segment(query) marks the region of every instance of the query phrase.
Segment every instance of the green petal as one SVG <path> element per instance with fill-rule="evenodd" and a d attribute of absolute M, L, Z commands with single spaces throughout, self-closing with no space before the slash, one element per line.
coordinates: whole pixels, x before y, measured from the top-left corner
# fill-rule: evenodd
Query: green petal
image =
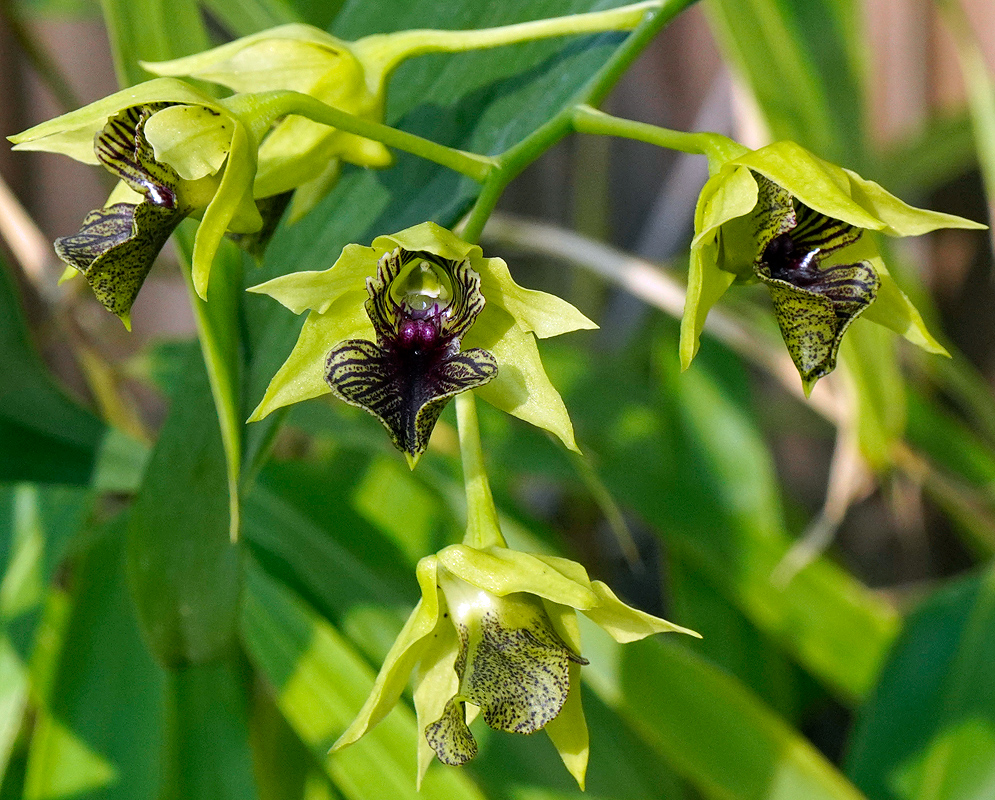
<path fill-rule="evenodd" d="M 558 716 L 549 722 L 544 729 L 559 754 L 564 765 L 576 781 L 581 791 L 585 791 L 586 779 L 586 771 L 589 759 L 589 736 L 581 700 L 581 681 L 580 677 L 581 663 L 570 662 L 569 673 L 570 688 L 568 696 Z"/>
<path fill-rule="evenodd" d="M 592 589 L 598 599 L 598 605 L 591 609 L 580 609 L 588 618 L 601 627 L 620 643 L 626 643 L 644 638 L 654 633 L 673 632 L 685 633 L 701 639 L 699 633 L 630 607 L 619 600 L 607 585 L 600 581 L 592 581 Z"/>
<path fill-rule="evenodd" d="M 210 269 L 218 247 L 236 215 L 247 221 L 238 227 L 237 233 L 250 233 L 262 228 L 262 220 L 252 196 L 252 183 L 255 171 L 255 154 L 247 133 L 241 124 L 236 124 L 233 131 L 231 146 L 221 182 L 216 193 L 204 213 L 195 238 L 192 259 L 192 275 L 194 287 L 200 298 L 206 300 Z"/>
<path fill-rule="evenodd" d="M 819 158 L 793 142 L 779 142 L 736 158 L 730 163 L 748 166 L 786 189 L 805 205 L 829 217 L 844 221 L 856 227 L 880 231 L 893 236 L 918 235 L 942 227 L 981 228 L 985 226 L 956 216 L 912 208 L 886 191 L 876 183 L 863 179 L 851 172 Z"/>
<path fill-rule="evenodd" d="M 375 275 L 377 262 L 386 250 L 349 243 L 331 268 L 323 271 L 304 271 L 287 274 L 251 288 L 247 291 L 269 295 L 296 314 L 309 310 L 323 314 L 340 298 L 347 294 L 354 295 L 358 290 L 360 307 L 366 300 L 366 278 Z M 329 340 L 329 347 L 345 338 L 353 338 L 355 334 Z M 359 336 L 359 338 L 372 338 L 372 325 L 370 337 Z"/>
<path fill-rule="evenodd" d="M 417 567 L 416 574 L 422 593 L 422 597 L 385 658 L 370 695 L 356 718 L 330 749 L 335 751 L 355 742 L 380 721 L 393 708 L 408 682 L 408 678 L 418 661 L 430 651 L 436 641 L 431 635 L 440 621 L 440 611 L 436 578 L 437 568 L 435 557 L 422 558 Z"/>
<path fill-rule="evenodd" d="M 523 330 L 534 333 L 541 339 L 581 329 L 595 329 L 599 327 L 569 303 L 551 294 L 523 288 L 514 281 L 505 261 L 499 258 L 482 258 L 471 262 L 481 277 L 481 290 L 488 302 L 502 307 L 515 319 Z"/>
<path fill-rule="evenodd" d="M 239 92 L 254 92 L 287 89 L 306 92 L 324 75 L 345 57 L 352 58 L 345 44 L 320 29 L 305 24 L 289 24 L 254 34 L 200 53 L 168 61 L 142 63 L 144 68 L 156 75 L 192 76 L 220 84 Z"/>
<path fill-rule="evenodd" d="M 535 595 L 561 605 L 583 610 L 597 606 L 597 599 L 588 585 L 575 580 L 544 560 L 529 554 L 503 547 L 493 547 L 482 550 L 456 543 L 437 553 L 438 562 L 451 573 L 466 583 L 500 597 L 517 592 Z"/>
<path fill-rule="evenodd" d="M 692 241 L 692 249 L 703 243 L 714 239 L 720 227 L 731 220 L 749 214 L 758 203 L 758 188 L 755 180 L 749 169 L 726 166 L 721 172 L 708 180 L 700 193 L 695 212 L 695 235 Z"/>
<path fill-rule="evenodd" d="M 864 318 L 889 328 L 928 352 L 941 355 L 949 355 L 945 348 L 930 334 L 920 314 L 911 301 L 902 291 L 891 276 L 872 241 L 862 241 L 871 238 L 866 236 L 847 252 L 867 261 L 877 273 L 880 283 L 875 301 L 863 314 Z"/>
<path fill-rule="evenodd" d="M 734 281 L 736 274 L 720 269 L 717 265 L 719 247 L 715 240 L 700 243 L 691 249 L 687 293 L 680 328 L 679 352 L 682 371 L 686 370 L 690 365 L 699 348 L 700 338 L 708 312 Z"/>
<path fill-rule="evenodd" d="M 756 253 L 756 245 L 752 238 L 749 252 L 742 258 L 723 258 L 722 265 L 731 267 L 736 272 L 720 269 L 720 260 L 726 248 L 720 248 L 719 229 L 732 220 L 747 217 L 757 204 L 758 190 L 757 184 L 749 169 L 729 167 L 708 180 L 700 193 L 695 212 L 695 234 L 691 247 L 687 292 L 681 323 L 679 351 L 682 369 L 687 369 L 697 352 L 700 338 L 708 312 L 732 283 L 738 273 L 752 272 L 752 263 Z"/>
<path fill-rule="evenodd" d="M 464 340 L 465 347 L 482 347 L 497 359 L 499 367 L 497 377 L 487 385 L 474 391 L 482 398 L 496 407 L 521 419 L 555 434 L 568 449 L 578 452 L 569 415 L 561 397 L 550 381 L 542 365 L 534 335 L 521 329 L 507 312 L 488 302 Z"/>
<path fill-rule="evenodd" d="M 145 123 L 144 130 L 146 138 L 153 145 L 156 160 L 169 164 L 184 180 L 195 180 L 215 174 L 221 169 L 231 146 L 235 123 L 231 118 L 216 111 L 202 106 L 174 105 L 157 112 Z"/>
<path fill-rule="evenodd" d="M 162 102 L 200 105 L 217 110 L 222 110 L 217 101 L 198 91 L 185 82 L 169 78 L 158 78 L 120 91 L 77 110 L 54 118 L 8 138 L 15 143 L 15 150 L 32 150 L 61 153 L 85 163 L 99 164 L 93 151 L 93 138 L 104 126 L 109 118 L 122 110 L 135 106 Z"/>
<path fill-rule="evenodd" d="M 429 220 L 394 234 L 377 237 L 373 242 L 373 246 L 388 251 L 398 247 L 411 251 L 426 251 L 453 261 L 460 261 L 471 257 L 471 265 L 480 272 L 474 264 L 476 259 L 482 258 L 481 247 L 463 241 L 450 231 Z"/>
<path fill-rule="evenodd" d="M 459 689 L 459 679 L 455 667 L 459 647 L 455 629 L 452 625 L 438 625 L 433 633 L 434 642 L 426 651 L 415 671 L 413 696 L 419 733 L 417 746 L 418 760 L 418 776 L 417 783 L 419 787 L 429 766 L 437 753 L 425 734 L 430 724 L 444 717 L 447 706 L 457 694 Z M 445 613 L 445 606 L 440 608 Z"/>
<path fill-rule="evenodd" d="M 320 396 L 331 391 L 324 377 L 326 357 L 332 346 L 346 338 L 373 338 L 373 328 L 363 306 L 366 294 L 365 289 L 342 295 L 323 314 L 313 311 L 308 315 L 293 351 L 271 381 L 262 399 L 248 420 L 258 421 L 278 408 Z"/>

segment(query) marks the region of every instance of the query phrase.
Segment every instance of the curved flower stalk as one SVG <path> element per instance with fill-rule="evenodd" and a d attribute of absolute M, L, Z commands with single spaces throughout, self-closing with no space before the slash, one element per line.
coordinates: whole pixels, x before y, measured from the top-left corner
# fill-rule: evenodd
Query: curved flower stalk
<path fill-rule="evenodd" d="M 131 305 L 155 258 L 176 225 L 187 215 L 202 214 L 193 252 L 193 281 L 198 293 L 205 298 L 210 267 L 219 244 L 226 231 L 251 234 L 263 225 L 251 192 L 256 163 L 255 134 L 224 101 L 215 100 L 183 82 L 164 78 L 134 86 L 9 138 L 17 149 L 62 153 L 85 163 L 101 164 L 122 181 L 103 208 L 89 213 L 79 234 L 60 239 L 55 248 L 62 259 L 85 275 L 102 304 L 128 324 Z"/>
<path fill-rule="evenodd" d="M 858 315 L 890 328 L 929 352 L 945 354 L 943 347 L 929 334 L 918 311 L 889 275 L 870 232 L 879 232 L 891 236 L 914 236 L 943 227 L 982 228 L 986 226 L 955 216 L 910 207 L 875 183 L 818 158 L 792 142 L 781 142 L 747 152 L 716 165 L 697 202 L 686 305 L 681 328 L 680 356 L 685 369 L 695 355 L 707 311 L 733 282 L 761 282 L 769 289 L 780 330 L 808 393 L 817 381 L 834 369 L 841 338 Z"/>
<path fill-rule="evenodd" d="M 433 758 L 451 765 L 462 765 L 474 756 L 478 749 L 467 720 L 479 712 L 491 728 L 524 735 L 545 729 L 570 773 L 583 789 L 589 750 L 588 734 L 580 697 L 580 667 L 588 662 L 582 658 L 576 612 L 580 611 L 621 644 L 661 632 L 697 633 L 624 605 L 601 581 L 591 581 L 581 564 L 561 558 L 526 554 L 501 546 L 476 548 L 460 543 L 419 561 L 416 573 L 423 596 L 389 652 L 364 707 L 331 749 L 336 750 L 354 743 L 388 714 L 412 676 L 419 734 L 418 747 L 419 784 Z"/>
<path fill-rule="evenodd" d="M 161 76 L 186 76 L 210 81 L 245 94 L 287 89 L 306 94 L 330 106 L 374 122 L 383 122 L 387 83 L 393 70 L 407 58 L 433 52 L 461 52 L 559 36 L 635 28 L 647 12 L 661 6 L 660 0 L 651 0 L 623 7 L 480 30 L 408 30 L 368 36 L 354 42 L 343 41 L 315 27 L 303 24 L 290 24 L 263 31 L 198 54 L 164 62 L 142 63 L 146 69 Z M 313 207 L 336 182 L 341 162 L 376 168 L 390 166 L 393 157 L 381 143 L 317 123 L 299 116 L 289 116 L 278 122 L 264 139 L 259 150 L 259 167 L 255 182 L 255 197 L 262 198 L 295 189 L 290 218 L 295 220 Z"/>
<path fill-rule="evenodd" d="M 597 327 L 567 302 L 546 293 L 525 289 L 514 282 L 503 259 L 484 257 L 479 246 L 469 244 L 434 223 L 426 222 L 392 235 L 378 237 L 371 247 L 349 244 L 332 267 L 322 272 L 299 272 L 279 277 L 249 290 L 271 296 L 296 313 L 310 311 L 295 348 L 275 376 L 249 420 L 257 420 L 283 406 L 331 392 L 377 416 L 413 466 L 426 447 L 431 430 L 443 407 L 453 395 L 471 388 L 494 406 L 556 434 L 568 448 L 576 449 L 571 422 L 562 401 L 542 367 L 535 339 Z"/>

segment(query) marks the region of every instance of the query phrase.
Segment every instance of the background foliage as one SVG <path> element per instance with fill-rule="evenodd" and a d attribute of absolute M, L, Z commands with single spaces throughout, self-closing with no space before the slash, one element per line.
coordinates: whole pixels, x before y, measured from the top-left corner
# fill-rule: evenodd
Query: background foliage
<path fill-rule="evenodd" d="M 619 237 L 643 256 L 679 255 L 640 283 L 629 280 L 632 261 L 585 239 L 503 215 L 485 234 L 486 251 L 506 254 L 521 282 L 562 291 L 600 322 L 604 331 L 543 347 L 544 359 L 574 418 L 583 461 L 516 420 L 480 409 L 492 479 L 511 545 L 578 557 L 631 602 L 703 632 L 702 641 L 660 637 L 621 648 L 585 629 L 585 705 L 593 736 L 589 794 L 607 798 L 965 800 L 995 795 L 995 572 L 995 401 L 979 365 L 991 358 L 990 307 L 952 304 L 941 277 L 957 261 L 986 287 L 991 260 L 986 237 L 961 234 L 890 254 L 896 272 L 950 343 L 951 361 L 906 352 L 889 336 L 853 327 L 851 370 L 826 379 L 804 403 L 760 295 L 745 291 L 725 304 L 691 371 L 679 374 L 672 295 L 686 266 L 687 218 L 700 182 L 664 208 L 670 247 L 651 231 Z M 259 799 L 414 797 L 414 716 L 405 705 L 357 745 L 330 757 L 325 752 L 362 704 L 377 667 L 417 596 L 412 570 L 418 558 L 462 536 L 461 478 L 451 411 L 413 474 L 371 417 L 318 400 L 236 432 L 242 541 L 231 544 L 225 443 L 201 350 L 193 339 L 152 338 L 127 357 L 85 310 L 92 300 L 50 290 L 49 271 L 25 257 L 25 240 L 5 230 L 0 309 L 0 798 Z M 929 116 L 906 138 L 881 147 L 869 60 L 875 44 L 854 0 L 709 0 L 705 12 L 724 60 L 738 77 L 740 136 L 791 138 L 917 202 L 982 219 L 986 206 L 978 175 L 994 175 L 991 82 L 967 24 L 959 29 L 970 102 L 951 113 Z M 239 289 L 296 269 L 325 267 L 342 246 L 429 219 L 452 226 L 473 200 L 477 184 L 430 163 L 402 154 L 390 171 L 346 170 L 336 190 L 300 223 L 279 230 L 261 265 L 223 248 L 208 308 L 195 305 L 202 338 L 213 342 L 224 366 L 221 418 L 244 420 L 295 340 L 301 322 L 275 303 Z M 636 42 L 619 34 L 527 44 L 485 53 L 425 57 L 404 65 L 392 81 L 386 122 L 456 147 L 497 154 L 541 131 L 598 72 L 633 54 Z M 298 19 L 348 38 L 408 27 L 480 27 L 594 8 L 591 0 L 532 0 L 528 3 L 280 0 L 102 0 L 120 82 L 142 80 L 137 60 L 179 56 L 219 39 Z M 546 737 L 522 738 L 480 730 L 481 756 L 462 770 L 432 767 L 422 797 L 561 798 L 578 794 Z M 572 191 L 547 187 L 565 163 L 574 177 L 573 217 L 584 232 L 607 233 L 620 202 L 602 145 L 581 141 L 555 151 L 508 195 Z M 40 21 L 97 13 L 94 2 L 0 3 L 8 30 L 56 96 L 71 104 L 73 91 L 34 37 Z M 938 308 L 918 279 L 932 274 Z M 818 540 L 839 529 L 835 546 L 825 553 Z M 223 273 L 231 292 L 213 297 Z M 636 308 L 629 291 L 657 306 Z"/>

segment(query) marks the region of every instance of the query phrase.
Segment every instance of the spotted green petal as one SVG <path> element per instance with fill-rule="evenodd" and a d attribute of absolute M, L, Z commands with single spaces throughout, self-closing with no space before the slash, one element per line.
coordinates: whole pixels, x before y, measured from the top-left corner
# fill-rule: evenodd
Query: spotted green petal
<path fill-rule="evenodd" d="M 445 705 L 441 716 L 424 727 L 425 741 L 441 762 L 450 766 L 461 766 L 473 758 L 478 753 L 478 746 L 467 725 L 465 704 L 463 700 L 453 697 Z"/>
<path fill-rule="evenodd" d="M 374 274 L 377 261 L 383 253 L 375 248 L 348 243 L 332 267 L 323 271 L 304 271 L 287 274 L 250 288 L 250 292 L 269 295 L 296 314 L 309 310 L 323 314 L 340 298 L 347 294 L 353 297 L 358 289 L 361 306 L 367 298 L 365 286 L 366 278 Z"/>
<path fill-rule="evenodd" d="M 367 295 L 363 288 L 342 295 L 322 313 L 315 311 L 309 313 L 293 351 L 270 382 L 262 399 L 249 417 L 249 421 L 258 421 L 279 408 L 326 394 L 331 391 L 324 378 L 325 360 L 332 343 L 354 338 L 373 338 L 373 328 L 363 306 Z"/>
<path fill-rule="evenodd" d="M 16 150 L 31 150 L 61 153 L 88 164 L 99 164 L 93 150 L 93 137 L 103 128 L 108 119 L 122 110 L 134 106 L 158 103 L 177 103 L 203 106 L 221 111 L 218 102 L 184 82 L 171 78 L 158 78 L 117 92 L 77 110 L 54 118 L 8 138 L 14 143 Z"/>
<path fill-rule="evenodd" d="M 212 108 L 190 105 L 173 105 L 158 111 L 144 125 L 145 136 L 154 148 L 156 160 L 168 164 L 185 180 L 195 180 L 217 173 L 223 165 L 231 146 L 235 123 L 233 119 Z"/>
<path fill-rule="evenodd" d="M 558 392 L 549 380 L 541 361 L 534 335 L 521 329 L 504 310 L 489 302 L 463 341 L 467 347 L 480 347 L 492 353 L 499 363 L 499 371 L 495 380 L 475 391 L 479 396 L 499 409 L 556 435 L 568 449 L 579 452 L 568 412 Z"/>
<path fill-rule="evenodd" d="M 385 658 L 372 690 L 359 714 L 331 748 L 335 751 L 355 742 L 385 717 L 397 702 L 407 684 L 411 672 L 420 659 L 432 648 L 434 641 L 432 635 L 440 618 L 440 609 L 437 585 L 437 560 L 431 556 L 422 559 L 417 566 L 416 576 L 423 595 Z"/>
<path fill-rule="evenodd" d="M 184 217 L 182 212 L 144 202 L 137 204 L 120 203 L 90 212 L 86 217 L 79 233 L 55 240 L 55 248 L 60 259 L 83 274 L 98 300 L 110 311 L 120 317 L 126 326 L 130 328 L 130 309 L 159 252 L 175 228 Z"/>
<path fill-rule="evenodd" d="M 655 633 L 675 632 L 688 634 L 701 639 L 699 633 L 630 607 L 621 601 L 606 584 L 600 581 L 592 581 L 591 586 L 597 600 L 596 606 L 590 609 L 581 609 L 582 613 L 606 631 L 619 643 L 626 643 L 644 638 Z"/>
<path fill-rule="evenodd" d="M 517 592 L 532 594 L 558 604 L 575 608 L 588 609 L 596 605 L 597 599 L 590 588 L 543 560 L 530 554 L 502 547 L 479 549 L 456 543 L 437 553 L 438 563 L 451 573 L 465 582 L 500 597 Z"/>
<path fill-rule="evenodd" d="M 911 236 L 946 227 L 977 229 L 987 227 L 953 215 L 913 208 L 886 191 L 880 186 L 838 166 L 822 160 L 793 142 L 778 142 L 748 153 L 732 160 L 730 164 L 746 166 L 764 175 L 787 190 L 805 205 L 829 217 L 847 222 L 855 227 L 880 231 L 891 236 Z"/>
<path fill-rule="evenodd" d="M 262 228 L 262 220 L 252 196 L 252 184 L 255 172 L 255 150 L 243 125 L 236 123 L 232 133 L 232 141 L 222 179 L 214 196 L 204 213 L 195 238 L 192 259 L 192 277 L 195 290 L 202 299 L 206 300 L 209 276 L 214 257 L 222 239 L 231 226 L 233 219 L 240 218 L 243 222 L 234 233 L 251 233 Z"/>
<path fill-rule="evenodd" d="M 542 605 L 525 596 L 514 594 L 501 598 L 473 624 L 463 626 L 451 605 L 465 650 L 461 651 L 456 667 L 461 676 L 459 696 L 479 707 L 486 723 L 493 729 L 528 735 L 542 729 L 560 713 L 570 690 L 570 663 L 575 660 L 586 664 L 568 649 L 553 629 Z"/>

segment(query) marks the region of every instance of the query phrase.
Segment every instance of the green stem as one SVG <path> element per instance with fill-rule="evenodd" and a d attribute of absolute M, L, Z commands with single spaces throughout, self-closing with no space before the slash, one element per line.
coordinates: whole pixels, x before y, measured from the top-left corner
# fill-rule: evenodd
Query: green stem
<path fill-rule="evenodd" d="M 507 546 L 501 531 L 484 464 L 474 395 L 471 390 L 456 396 L 456 409 L 467 502 L 467 528 L 463 543 L 472 547 Z"/>
<path fill-rule="evenodd" d="M 692 154 L 705 155 L 708 160 L 710 174 L 715 174 L 722 164 L 747 152 L 748 148 L 721 134 L 710 132 L 682 132 L 612 116 L 585 104 L 579 104 L 573 108 L 572 122 L 574 130 L 581 133 L 615 136 L 641 141 L 669 149 Z"/>
<path fill-rule="evenodd" d="M 331 127 L 381 142 L 386 145 L 416 155 L 444 166 L 482 183 L 496 170 L 497 162 L 492 158 L 448 147 L 410 133 L 352 115 L 328 105 L 308 95 L 291 91 L 274 91 L 237 95 L 222 101 L 233 113 L 243 119 L 254 133 L 264 131 L 278 118 L 292 113 Z"/>
<path fill-rule="evenodd" d="M 379 87 L 402 61 L 415 56 L 436 52 L 464 52 L 556 37 L 615 31 L 627 31 L 636 28 L 648 12 L 658 9 L 665 4 L 665 0 L 647 0 L 641 2 L 613 9 L 570 15 L 478 30 L 411 30 L 369 36 L 353 43 L 350 48 L 364 66 L 369 84 Z"/>

